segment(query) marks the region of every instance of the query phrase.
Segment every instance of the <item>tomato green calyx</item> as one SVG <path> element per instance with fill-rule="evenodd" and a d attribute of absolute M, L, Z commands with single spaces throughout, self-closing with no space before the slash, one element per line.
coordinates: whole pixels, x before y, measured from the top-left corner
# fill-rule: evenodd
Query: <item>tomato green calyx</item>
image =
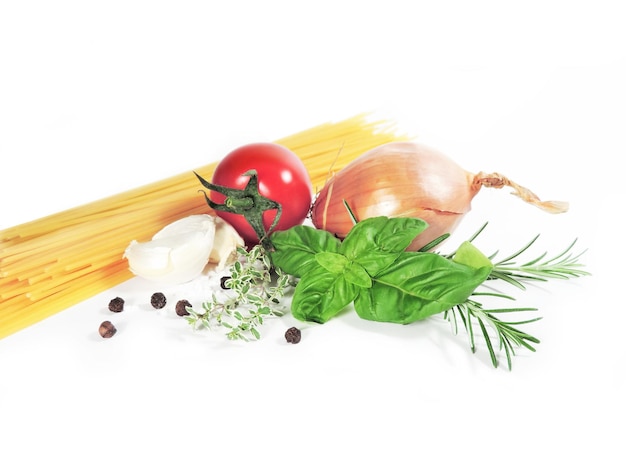
<path fill-rule="evenodd" d="M 277 225 L 283 210 L 280 204 L 260 194 L 259 189 L 257 170 L 252 169 L 241 175 L 248 176 L 249 180 L 244 189 L 231 188 L 209 182 L 195 172 L 194 173 L 204 187 L 212 191 L 217 192 L 226 196 L 224 203 L 217 203 L 209 198 L 206 192 L 201 190 L 208 205 L 214 210 L 219 211 L 242 215 L 254 230 L 261 244 L 268 250 L 273 250 L 272 245 L 269 239 L 269 235 Z M 266 232 L 263 221 L 263 213 L 268 210 L 276 210 L 276 214 L 272 223 Z"/>

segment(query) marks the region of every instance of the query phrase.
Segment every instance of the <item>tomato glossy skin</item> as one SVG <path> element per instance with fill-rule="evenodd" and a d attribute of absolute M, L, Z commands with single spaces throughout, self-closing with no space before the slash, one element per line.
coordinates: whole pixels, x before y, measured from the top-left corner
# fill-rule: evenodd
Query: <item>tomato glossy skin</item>
<path fill-rule="evenodd" d="M 284 230 L 303 223 L 309 212 L 313 197 L 312 184 L 305 165 L 295 153 L 279 144 L 258 142 L 245 145 L 234 150 L 228 154 L 220 161 L 213 174 L 212 183 L 231 188 L 244 189 L 250 177 L 242 175 L 250 170 L 256 170 L 259 184 L 259 193 L 263 196 L 280 204 L 282 209 L 282 214 L 275 230 Z M 256 244 L 259 240 L 254 230 L 242 215 L 218 211 L 218 215 L 231 224 L 248 244 Z M 277 210 L 266 210 L 263 215 L 264 226 L 267 232 L 275 218 Z M 211 191 L 211 199 L 219 204 L 224 202 L 225 196 L 215 191 Z"/>

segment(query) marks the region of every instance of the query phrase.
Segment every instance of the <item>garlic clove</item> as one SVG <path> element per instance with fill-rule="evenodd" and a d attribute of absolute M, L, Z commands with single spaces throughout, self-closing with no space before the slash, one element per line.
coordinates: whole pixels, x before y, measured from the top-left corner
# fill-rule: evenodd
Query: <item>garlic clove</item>
<path fill-rule="evenodd" d="M 245 243 L 243 239 L 233 226 L 220 217 L 215 217 L 215 224 L 216 228 L 213 246 L 209 259 L 209 262 L 216 265 L 217 270 L 221 270 L 235 262 L 238 256 L 237 248 L 244 247 Z"/>
<path fill-rule="evenodd" d="M 152 240 L 145 242 L 131 241 L 125 251 L 124 256 L 128 261 L 130 269 L 135 275 L 164 284 L 178 284 L 190 281 L 201 274 L 209 259 L 214 243 L 216 227 L 215 217 L 208 215 L 192 215 L 176 221 L 166 226 L 154 235 Z"/>

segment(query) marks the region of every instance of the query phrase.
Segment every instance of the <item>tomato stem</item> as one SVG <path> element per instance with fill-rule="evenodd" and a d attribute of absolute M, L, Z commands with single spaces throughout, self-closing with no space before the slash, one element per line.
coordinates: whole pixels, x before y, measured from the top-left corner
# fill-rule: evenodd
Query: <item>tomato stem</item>
<path fill-rule="evenodd" d="M 269 251 L 274 250 L 269 239 L 269 235 L 277 225 L 282 213 L 282 208 L 280 204 L 260 194 L 258 182 L 258 175 L 256 170 L 252 169 L 241 175 L 245 176 L 249 176 L 249 180 L 244 189 L 237 189 L 214 184 L 203 178 L 195 172 L 194 173 L 204 187 L 212 191 L 217 192 L 226 196 L 224 203 L 217 203 L 209 198 L 205 191 L 200 190 L 204 195 L 206 202 L 213 210 L 242 215 L 254 230 L 261 244 Z M 276 215 L 271 225 L 266 232 L 263 221 L 263 213 L 268 210 L 277 210 Z"/>

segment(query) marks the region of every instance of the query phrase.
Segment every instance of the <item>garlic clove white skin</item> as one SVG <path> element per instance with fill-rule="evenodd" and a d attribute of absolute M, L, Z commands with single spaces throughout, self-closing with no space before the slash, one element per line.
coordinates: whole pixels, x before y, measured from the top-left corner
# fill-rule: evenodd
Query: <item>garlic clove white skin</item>
<path fill-rule="evenodd" d="M 213 248 L 210 254 L 209 262 L 216 265 L 216 270 L 221 270 L 235 262 L 238 257 L 237 248 L 246 246 L 244 240 L 238 233 L 233 226 L 220 217 L 215 217 L 215 225 L 216 227 Z"/>
<path fill-rule="evenodd" d="M 130 270 L 137 276 L 166 285 L 184 283 L 192 280 L 200 275 L 207 264 L 214 245 L 216 226 L 215 217 L 210 215 L 191 215 L 180 219 L 166 226 L 155 234 L 151 240 L 146 242 L 131 241 L 123 256 L 128 260 Z"/>

